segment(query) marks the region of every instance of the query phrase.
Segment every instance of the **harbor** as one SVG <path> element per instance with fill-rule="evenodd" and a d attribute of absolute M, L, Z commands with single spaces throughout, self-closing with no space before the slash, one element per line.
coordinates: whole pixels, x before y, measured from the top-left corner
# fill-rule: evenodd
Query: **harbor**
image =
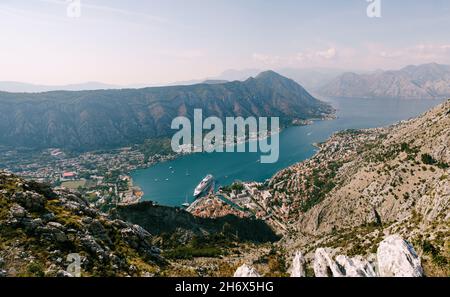
<path fill-rule="evenodd" d="M 205 176 L 209 174 L 214 176 L 216 187 L 234 184 L 235 180 L 263 182 L 273 176 L 276 172 L 313 156 L 318 149 L 313 144 L 320 144 L 338 131 L 349 129 L 370 128 L 388 125 L 415 116 L 440 102 L 433 100 L 428 101 L 412 100 L 388 100 L 344 99 L 336 99 L 332 102 L 337 111 L 337 119 L 328 121 L 316 121 L 311 125 L 290 127 L 282 131 L 279 136 L 280 142 L 280 155 L 278 162 L 271 164 L 264 164 L 259 161 L 260 154 L 247 152 L 239 153 L 198 153 L 180 156 L 174 160 L 158 163 L 148 168 L 135 170 L 130 173 L 135 184 L 142 188 L 144 195 L 142 201 L 149 200 L 154 201 L 161 205 L 180 207 L 185 203 L 187 197 L 190 204 L 195 201 L 193 194 L 196 187 Z"/>

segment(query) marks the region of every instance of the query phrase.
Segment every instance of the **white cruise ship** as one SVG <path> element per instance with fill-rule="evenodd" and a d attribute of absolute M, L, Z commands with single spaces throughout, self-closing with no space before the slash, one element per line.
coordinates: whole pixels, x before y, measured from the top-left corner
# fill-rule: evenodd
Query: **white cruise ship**
<path fill-rule="evenodd" d="M 209 189 L 214 179 L 212 175 L 210 174 L 208 174 L 197 186 L 194 191 L 194 197 L 197 197 L 204 192 Z"/>

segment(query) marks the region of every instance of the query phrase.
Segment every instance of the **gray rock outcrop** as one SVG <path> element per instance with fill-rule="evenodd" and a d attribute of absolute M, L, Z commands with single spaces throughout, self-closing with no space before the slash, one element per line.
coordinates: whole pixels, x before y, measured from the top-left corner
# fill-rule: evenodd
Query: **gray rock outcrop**
<path fill-rule="evenodd" d="M 345 277 L 375 277 L 377 276 L 374 268 L 371 263 L 370 263 L 365 259 L 363 257 L 359 256 L 352 258 L 342 255 L 336 256 L 336 262 L 341 268 Z"/>
<path fill-rule="evenodd" d="M 251 266 L 244 264 L 238 268 L 234 274 L 234 277 L 260 277 L 260 276 L 256 270 Z"/>
<path fill-rule="evenodd" d="M 300 251 L 297 251 L 292 262 L 292 265 L 290 271 L 290 277 L 305 277 L 306 275 L 306 271 L 305 267 L 306 263 L 305 259 L 303 255 Z"/>
<path fill-rule="evenodd" d="M 337 264 L 332 258 L 330 254 L 323 248 L 318 248 L 315 253 L 313 266 L 314 272 L 316 277 L 340 277 L 345 276 Z"/>
<path fill-rule="evenodd" d="M 377 256 L 379 276 L 384 277 L 420 277 L 424 275 L 420 259 L 412 246 L 398 235 L 391 235 L 384 239 L 380 244 L 377 251 Z"/>

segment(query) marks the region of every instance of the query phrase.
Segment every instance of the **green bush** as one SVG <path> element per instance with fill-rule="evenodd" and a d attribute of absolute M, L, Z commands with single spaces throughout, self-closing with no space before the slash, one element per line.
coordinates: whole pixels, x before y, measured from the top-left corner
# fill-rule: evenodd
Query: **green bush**
<path fill-rule="evenodd" d="M 43 277 L 45 276 L 43 264 L 37 262 L 33 262 L 29 264 L 27 268 L 27 272 L 31 275 L 29 276 L 39 277 Z"/>
<path fill-rule="evenodd" d="M 191 259 L 197 257 L 203 257 L 214 258 L 219 257 L 222 253 L 221 249 L 216 247 L 211 247 L 195 248 L 188 246 L 183 246 L 185 247 L 180 247 L 164 252 L 164 256 L 167 258 L 174 259 Z"/>

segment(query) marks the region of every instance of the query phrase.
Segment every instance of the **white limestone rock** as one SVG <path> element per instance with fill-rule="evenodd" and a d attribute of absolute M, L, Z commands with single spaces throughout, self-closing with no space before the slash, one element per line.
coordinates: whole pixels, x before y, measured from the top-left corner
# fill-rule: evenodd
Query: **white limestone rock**
<path fill-rule="evenodd" d="M 306 276 L 306 272 L 305 267 L 306 263 L 305 259 L 303 255 L 300 251 L 297 251 L 292 262 L 292 265 L 290 271 L 290 277 L 304 277 Z"/>
<path fill-rule="evenodd" d="M 343 277 L 344 275 L 340 268 L 326 251 L 326 250 L 322 248 L 318 248 L 315 253 L 313 268 L 316 277 Z"/>
<path fill-rule="evenodd" d="M 422 266 L 421 265 L 421 261 L 414 249 L 410 244 L 398 235 L 391 235 L 384 239 L 380 244 L 377 251 L 377 257 L 379 276 L 384 277 L 420 277 L 424 275 Z"/>
<path fill-rule="evenodd" d="M 365 259 L 359 256 L 352 258 L 342 255 L 336 256 L 336 261 L 343 271 L 344 275 L 347 277 L 376 277 L 377 275 L 375 271 L 373 266 Z"/>
<path fill-rule="evenodd" d="M 234 277 L 260 277 L 260 276 L 256 270 L 251 266 L 244 264 L 238 268 L 234 274 Z"/>

